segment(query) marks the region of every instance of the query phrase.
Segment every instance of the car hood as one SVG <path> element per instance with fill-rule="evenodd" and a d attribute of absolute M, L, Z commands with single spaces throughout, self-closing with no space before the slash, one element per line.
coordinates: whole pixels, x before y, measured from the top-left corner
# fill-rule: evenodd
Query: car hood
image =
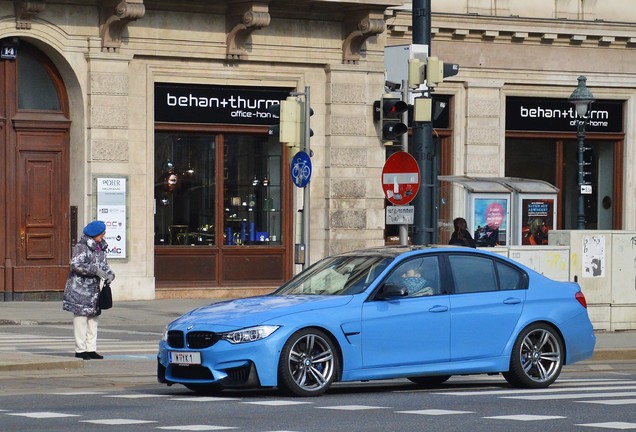
<path fill-rule="evenodd" d="M 292 295 L 294 296 L 265 296 L 237 299 L 215 303 L 195 309 L 183 315 L 171 323 L 171 327 L 187 325 L 203 325 L 221 328 L 228 330 L 247 327 L 264 323 L 285 315 L 322 309 L 339 307 L 351 302 L 352 296 Z"/>

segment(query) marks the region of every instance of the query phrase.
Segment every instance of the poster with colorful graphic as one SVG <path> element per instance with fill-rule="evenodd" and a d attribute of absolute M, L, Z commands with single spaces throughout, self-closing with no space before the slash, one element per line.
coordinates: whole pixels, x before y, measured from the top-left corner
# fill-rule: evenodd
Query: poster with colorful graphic
<path fill-rule="evenodd" d="M 553 219 L 554 211 L 554 199 L 533 198 L 522 200 L 521 217 L 521 233 L 522 245 L 548 245 L 548 232 L 554 228 L 554 223 Z"/>
<path fill-rule="evenodd" d="M 475 197 L 473 207 L 473 218 L 474 238 L 478 246 L 501 246 L 506 245 L 506 234 L 508 225 L 509 205 L 509 200 L 506 198 L 481 198 Z"/>

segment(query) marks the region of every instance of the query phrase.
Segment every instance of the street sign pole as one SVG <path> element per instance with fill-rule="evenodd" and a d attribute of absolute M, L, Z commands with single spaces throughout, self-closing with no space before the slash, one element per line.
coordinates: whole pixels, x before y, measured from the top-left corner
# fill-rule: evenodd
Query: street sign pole
<path fill-rule="evenodd" d="M 303 191 L 303 241 L 305 245 L 305 259 L 303 265 L 303 270 L 307 268 L 310 264 L 310 184 L 307 184 Z M 311 135 L 310 122 L 311 113 L 310 96 L 310 87 L 305 85 L 305 131 L 304 150 L 310 158 L 311 157 L 310 140 Z"/>
<path fill-rule="evenodd" d="M 399 225 L 399 235 L 400 245 L 408 245 L 408 225 L 404 224 Z M 402 80 L 402 100 L 408 104 L 409 93 L 408 84 L 407 80 Z M 401 136 L 401 146 L 403 151 L 408 153 L 408 133 L 406 133 Z M 408 110 L 402 114 L 402 122 L 408 126 Z"/>
<path fill-rule="evenodd" d="M 438 222 L 433 220 L 434 208 L 437 204 L 433 200 L 435 195 L 434 190 L 437 186 L 437 180 L 434 174 L 432 134 L 432 122 L 414 123 L 412 139 L 414 154 L 422 171 L 421 179 L 423 190 L 414 201 L 415 215 L 413 243 L 420 245 L 433 243 L 436 236 L 435 224 Z M 431 52 L 431 0 L 414 0 L 412 4 L 413 43 L 427 45 L 429 57 Z M 430 90 L 427 97 L 431 97 Z"/>

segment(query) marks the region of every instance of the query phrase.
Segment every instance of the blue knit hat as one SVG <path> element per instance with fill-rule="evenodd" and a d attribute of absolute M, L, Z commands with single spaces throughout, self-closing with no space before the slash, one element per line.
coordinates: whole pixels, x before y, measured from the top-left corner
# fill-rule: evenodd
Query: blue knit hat
<path fill-rule="evenodd" d="M 104 232 L 105 232 L 106 228 L 106 227 L 105 223 L 101 221 L 95 220 L 86 225 L 83 231 L 84 234 L 90 237 L 95 237 Z"/>

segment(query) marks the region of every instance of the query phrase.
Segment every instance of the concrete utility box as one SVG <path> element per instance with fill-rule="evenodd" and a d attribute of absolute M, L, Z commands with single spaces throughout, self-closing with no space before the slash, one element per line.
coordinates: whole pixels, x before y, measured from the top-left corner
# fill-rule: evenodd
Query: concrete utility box
<path fill-rule="evenodd" d="M 560 281 L 568 281 L 570 276 L 570 248 L 565 246 L 509 246 L 508 257 L 527 266 L 528 267 L 549 278 Z"/>
<path fill-rule="evenodd" d="M 549 244 L 556 246 L 568 246 L 570 250 L 570 280 L 577 279 L 586 297 L 590 317 L 596 329 L 607 330 L 628 330 L 636 329 L 636 232 L 618 231 L 562 230 L 549 232 Z"/>

